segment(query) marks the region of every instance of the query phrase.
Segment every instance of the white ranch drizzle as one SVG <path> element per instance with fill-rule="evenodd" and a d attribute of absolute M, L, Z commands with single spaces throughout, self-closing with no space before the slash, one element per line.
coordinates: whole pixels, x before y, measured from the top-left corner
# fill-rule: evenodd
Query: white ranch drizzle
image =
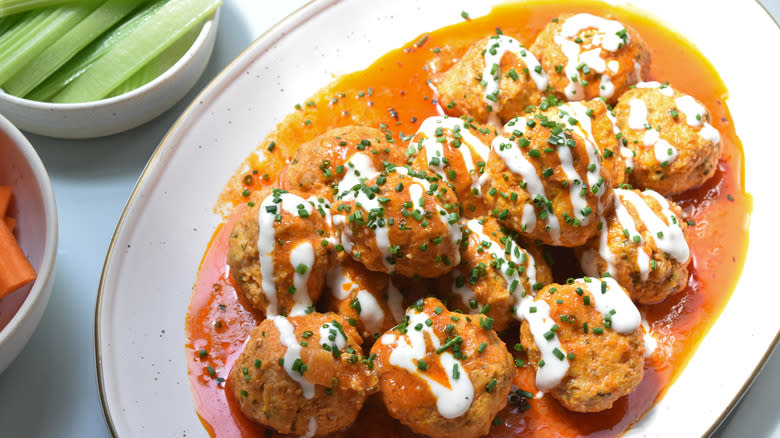
<path fill-rule="evenodd" d="M 381 331 L 385 317 L 384 312 L 374 296 L 366 290 L 361 290 L 356 293 L 356 298 L 360 306 L 360 319 L 366 329 L 373 334 Z"/>
<path fill-rule="evenodd" d="M 645 358 L 650 357 L 654 353 L 658 346 L 658 340 L 654 336 L 647 320 L 642 318 L 641 324 L 643 335 L 643 341 L 645 349 Z"/>
<path fill-rule="evenodd" d="M 609 20 L 589 14 L 581 13 L 568 18 L 562 25 L 559 33 L 552 38 L 559 47 L 568 60 L 563 70 L 570 83 L 565 88 L 564 93 L 568 100 L 581 100 L 585 98 L 584 89 L 580 81 L 580 74 L 578 67 L 583 64 L 600 74 L 605 74 L 607 65 L 601 56 L 602 49 L 609 52 L 615 52 L 625 43 L 629 42 L 629 37 L 621 23 L 613 20 Z M 582 52 L 582 45 L 577 43 L 575 39 L 580 32 L 593 27 L 597 32 L 592 39 L 592 44 L 596 48 Z M 601 97 L 610 98 L 614 92 L 614 86 L 608 87 L 604 84 L 608 82 L 611 86 L 611 77 L 604 80 L 602 76 L 600 93 Z M 625 35 L 625 40 L 618 35 L 620 33 Z"/>
<path fill-rule="evenodd" d="M 394 339 L 388 337 L 393 335 L 383 335 L 381 342 L 385 345 L 390 345 L 397 341 L 396 345 L 392 350 L 389 359 L 390 364 L 404 369 L 425 381 L 428 385 L 436 401 L 437 410 L 442 417 L 450 419 L 458 417 L 466 413 L 471 406 L 474 398 L 474 388 L 467 371 L 459 360 L 455 359 L 449 351 L 445 351 L 438 355 L 441 365 L 447 376 L 449 387 L 443 385 L 427 376 L 425 372 L 419 369 L 417 363 L 425 357 L 427 350 L 425 334 L 429 337 L 434 349 L 438 349 L 441 345 L 439 338 L 425 322 L 431 317 L 427 314 L 410 308 L 406 314 L 409 319 L 406 334 Z M 456 379 L 454 371 L 455 366 L 458 370 Z M 415 328 L 422 327 L 420 331 Z"/>
<path fill-rule="evenodd" d="M 433 100 L 435 105 L 436 111 L 439 116 L 445 116 L 446 113 L 440 103 L 439 94 L 438 90 L 432 80 L 426 81 L 428 87 L 432 90 L 435 99 Z M 435 62 L 430 64 L 435 65 Z"/>
<path fill-rule="evenodd" d="M 611 122 L 612 123 L 613 131 L 617 138 L 621 156 L 623 157 L 626 165 L 626 170 L 629 174 L 633 166 L 633 162 L 634 154 L 632 150 L 624 145 L 622 133 L 618 127 L 616 118 L 611 111 L 606 111 L 606 115 Z"/>
<path fill-rule="evenodd" d="M 381 330 L 384 319 L 384 312 L 380 305 L 372 294 L 365 289 L 361 289 L 358 283 L 352 277 L 349 273 L 344 270 L 341 264 L 338 264 L 328 271 L 327 278 L 328 287 L 333 295 L 339 300 L 343 301 L 354 293 L 360 307 L 359 317 L 366 329 L 373 333 L 377 333 Z"/>
<path fill-rule="evenodd" d="M 513 173 L 520 176 L 526 185 L 525 189 L 533 200 L 538 196 L 547 199 L 543 184 L 533 164 L 528 161 L 518 146 L 514 144 L 507 138 L 499 135 L 492 142 L 492 148 L 499 158 L 503 160 L 509 170 Z M 560 225 L 556 216 L 553 212 L 549 212 L 544 220 L 554 244 L 560 244 Z M 504 127 L 504 133 L 512 133 L 515 129 L 524 133 L 527 120 L 523 117 L 516 117 L 508 122 Z"/>
<path fill-rule="evenodd" d="M 388 272 L 394 272 L 394 266 L 390 262 L 390 249 L 389 226 L 386 222 L 382 227 L 378 222 L 372 230 L 375 238 L 376 248 L 382 255 L 381 259 Z M 423 192 L 430 191 L 430 185 L 427 180 L 410 176 L 408 170 L 404 167 L 396 167 L 394 171 L 405 176 L 409 176 L 412 181 L 404 185 L 404 189 L 408 192 L 416 211 L 420 205 L 420 201 L 423 197 Z M 347 191 L 340 193 L 339 200 L 353 201 L 367 212 L 376 211 L 383 209 L 378 196 L 369 197 L 363 190 L 357 190 L 357 196 L 351 186 Z M 449 224 L 448 219 L 448 214 L 435 198 L 433 202 L 438 214 L 434 216 L 439 218 L 449 229 L 449 237 L 456 248 L 461 235 L 458 223 Z M 333 215 L 333 223 L 342 227 L 341 240 L 342 245 L 347 252 L 352 252 L 353 245 L 351 227 L 348 225 L 346 215 Z M 460 261 L 459 254 L 456 250 L 452 263 L 457 265 Z"/>
<path fill-rule="evenodd" d="M 701 127 L 698 132 L 701 137 L 706 140 L 716 144 L 720 142 L 720 133 L 709 123 L 703 120 L 707 111 L 705 107 L 698 102 L 690 95 L 683 95 L 675 99 L 675 106 L 685 115 L 687 124 L 692 127 Z M 674 96 L 674 89 L 667 84 L 652 81 L 650 82 L 640 82 L 636 84 L 636 88 L 653 88 L 658 89 L 661 94 L 670 98 Z M 658 157 L 658 151 L 656 151 L 656 157 Z M 675 157 L 677 156 L 675 151 Z"/>
<path fill-rule="evenodd" d="M 416 142 L 412 141 L 411 147 L 416 143 L 416 151 L 424 150 L 426 154 L 426 160 L 429 167 L 442 177 L 443 181 L 447 180 L 442 159 L 444 155 L 442 144 L 437 141 L 436 131 L 440 129 L 450 129 L 454 135 L 460 135 L 461 145 L 455 149 L 461 154 L 467 170 L 472 179 L 471 189 L 476 189 L 476 193 L 481 195 L 479 180 L 480 176 L 475 167 L 475 162 L 471 154 L 472 150 L 477 156 L 479 161 L 485 161 L 489 155 L 490 148 L 477 137 L 471 133 L 465 122 L 459 118 L 432 116 L 423 121 L 415 136 L 422 134 L 422 138 Z M 436 164 L 434 159 L 438 159 L 440 164 Z"/>
<path fill-rule="evenodd" d="M 558 107 L 562 114 L 569 116 L 575 119 L 576 123 L 572 124 L 568 117 L 561 117 L 561 120 L 582 137 L 586 148 L 588 159 L 588 168 L 594 168 L 586 173 L 588 186 L 586 188 L 590 193 L 594 187 L 597 187 L 596 196 L 600 199 L 606 191 L 606 185 L 601 175 L 601 166 L 599 158 L 600 153 L 592 129 L 591 119 L 587 114 L 588 108 L 578 102 L 571 102 Z M 578 194 L 581 187 L 574 184 L 570 184 L 570 195 L 573 203 L 575 198 L 580 198 L 584 200 L 586 199 Z M 575 216 L 585 225 L 589 222 L 590 216 L 587 216 L 582 213 L 582 209 L 578 208 L 574 208 Z M 559 156 L 562 148 L 569 150 L 568 146 L 558 146 Z M 599 201 L 598 208 L 599 213 L 603 211 L 603 207 Z M 582 181 L 579 175 L 574 171 L 575 179 Z M 576 186 L 577 189 L 576 196 L 574 190 Z"/>
<path fill-rule="evenodd" d="M 359 290 L 359 286 L 343 268 L 341 264 L 339 263 L 328 271 L 326 278 L 327 284 L 332 295 L 339 300 L 346 300 L 353 291 Z"/>
<path fill-rule="evenodd" d="M 679 154 L 677 149 L 665 140 L 661 139 L 659 131 L 650 127 L 647 119 L 648 111 L 645 102 L 640 99 L 632 99 L 629 103 L 629 115 L 628 122 L 629 128 L 640 131 L 644 129 L 643 140 L 643 145 L 654 148 L 654 156 L 659 163 L 664 163 L 668 164 L 674 161 Z"/>
<path fill-rule="evenodd" d="M 524 204 L 522 212 L 522 220 L 521 224 L 526 232 L 532 232 L 535 228 L 537 219 L 535 211 L 533 205 L 529 204 Z"/>
<path fill-rule="evenodd" d="M 309 214 L 313 213 L 311 204 L 299 196 L 289 193 L 282 193 L 277 196 L 273 194 L 266 197 L 261 203 L 258 213 L 258 236 L 257 245 L 259 257 L 259 262 L 262 279 L 261 284 L 261 290 L 268 300 L 268 305 L 266 309 L 266 316 L 271 317 L 278 315 L 278 303 L 276 287 L 274 280 L 274 264 L 272 256 L 276 243 L 274 224 L 277 215 L 283 211 L 293 215 L 298 215 L 299 209 L 304 210 Z"/>
<path fill-rule="evenodd" d="M 344 166 L 345 171 L 344 175 L 338 185 L 338 193 L 341 194 L 364 181 L 375 177 L 380 173 L 375 168 L 371 159 L 368 155 L 359 152 L 353 154 L 347 161 Z"/>
<path fill-rule="evenodd" d="M 385 334 L 380 338 L 380 342 L 384 345 L 390 345 L 396 342 L 397 338 L 396 335 L 387 333 L 389 334 Z"/>
<path fill-rule="evenodd" d="M 290 252 L 290 263 L 294 270 L 293 277 L 293 285 L 295 289 L 292 296 L 294 303 L 289 315 L 293 316 L 305 315 L 308 308 L 312 307 L 312 302 L 308 292 L 307 282 L 314 263 L 314 250 L 311 242 L 304 242 L 295 246 Z M 306 268 L 303 273 L 298 272 L 299 266 L 302 266 Z"/>
<path fill-rule="evenodd" d="M 410 195 L 410 199 L 415 207 L 415 210 L 420 204 L 420 202 L 423 198 L 423 192 L 415 190 L 415 194 L 412 194 L 412 188 L 422 186 L 425 192 L 432 192 L 430 183 L 425 179 L 414 177 L 409 175 L 409 170 L 405 167 L 396 167 L 395 172 L 409 177 L 414 181 L 410 184 L 406 184 L 405 186 Z M 438 214 L 433 216 L 440 218 L 439 219 L 448 229 L 451 243 L 454 248 L 458 247 L 461 237 L 461 233 L 460 226 L 457 222 L 449 223 L 447 211 L 441 205 L 435 197 L 433 197 L 433 202 Z M 459 251 L 454 251 L 454 260 L 450 261 L 454 265 L 460 264 L 460 255 Z"/>
<path fill-rule="evenodd" d="M 389 279 L 387 289 L 387 303 L 390 310 L 396 323 L 400 322 L 402 319 L 404 314 L 403 303 L 403 297 L 400 291 L 394 284 L 392 279 Z"/>
<path fill-rule="evenodd" d="M 317 418 L 313 416 L 309 418 L 309 420 L 306 434 L 301 437 L 303 438 L 313 438 L 316 434 L 318 426 L 316 419 Z"/>
<path fill-rule="evenodd" d="M 545 91 L 548 85 L 548 78 L 536 57 L 517 40 L 505 35 L 497 35 L 488 39 L 483 56 L 485 66 L 481 76 L 485 90 L 483 95 L 483 99 L 493 113 L 500 110 L 498 97 L 500 80 L 502 73 L 500 66 L 502 57 L 509 51 L 518 57 L 526 67 L 531 78 L 539 91 Z"/>
<path fill-rule="evenodd" d="M 328 349 L 328 351 L 341 351 L 346 345 L 347 341 L 341 330 L 341 328 L 332 323 L 325 323 L 319 328 L 320 344 Z"/>
<path fill-rule="evenodd" d="M 528 284 L 533 285 L 536 281 L 536 270 L 534 258 L 510 238 L 506 237 L 506 245 L 502 245 L 497 239 L 485 234 L 482 224 L 476 219 L 471 219 L 465 224 L 465 228 L 470 230 L 469 241 L 473 235 L 496 264 L 495 268 L 504 279 L 508 291 L 514 298 L 516 303 L 520 302 L 522 298 L 530 292 L 524 289 L 521 274 L 526 277 Z M 466 280 L 462 286 L 453 285 L 453 291 L 461 296 L 464 303 L 468 304 L 475 295 Z M 471 313 L 477 313 L 480 309 L 471 308 Z M 515 267 L 510 266 L 511 262 Z"/>
<path fill-rule="evenodd" d="M 674 93 L 674 90 L 666 84 L 662 84 L 656 81 L 650 81 L 646 82 L 640 82 L 635 85 L 636 88 L 653 88 L 658 89 L 661 94 L 667 97 L 672 97 Z"/>
<path fill-rule="evenodd" d="M 677 216 L 671 211 L 669 202 L 661 195 L 653 190 L 647 189 L 642 194 L 652 197 L 659 203 L 662 208 L 661 215 L 666 219 L 666 223 L 648 206 L 646 202 L 636 203 L 642 199 L 632 191 L 630 196 L 633 195 L 634 206 L 658 247 L 681 263 L 687 262 L 691 253 Z"/>
<path fill-rule="evenodd" d="M 567 353 L 562 347 L 557 335 L 552 329 L 556 323 L 550 316 L 550 306 L 543 300 L 535 300 L 532 295 L 527 295 L 518 302 L 515 316 L 520 320 L 527 322 L 535 343 L 541 354 L 543 366 L 538 366 L 536 374 L 536 385 L 542 391 L 548 391 L 559 384 L 569 369 L 569 363 L 565 357 Z M 559 359 L 556 350 L 562 355 L 563 359 Z M 553 334 L 549 338 L 549 333 Z"/>
<path fill-rule="evenodd" d="M 630 241 L 638 244 L 636 263 L 641 275 L 642 280 L 647 280 L 649 276 L 650 264 L 650 255 L 643 244 L 644 240 L 638 230 L 634 219 L 626 208 L 622 201 L 626 193 L 634 194 L 630 190 L 620 189 L 615 189 L 614 204 L 615 214 L 622 228 L 626 238 Z M 602 238 L 606 249 L 600 248 L 600 253 L 610 251 L 606 244 L 606 240 Z M 609 264 L 609 272 L 614 272 L 614 266 Z M 607 232 L 603 226 L 602 233 Z"/>
<path fill-rule="evenodd" d="M 619 333 L 627 335 L 633 333 L 636 328 L 640 326 L 641 318 L 639 311 L 632 301 L 630 297 L 626 292 L 613 278 L 607 277 L 599 279 L 590 277 L 586 277 L 580 280 L 576 280 L 575 283 L 584 285 L 593 297 L 595 309 L 601 313 L 605 320 L 610 321 L 610 327 Z"/>
<path fill-rule="evenodd" d="M 650 254 L 651 250 L 646 247 L 645 240 L 638 231 L 636 222 L 625 206 L 626 202 L 631 204 L 647 230 L 650 237 L 658 248 L 682 263 L 688 260 L 690 251 L 677 218 L 671 210 L 668 201 L 659 194 L 651 190 L 644 190 L 643 195 L 654 197 L 662 208 L 661 216 L 667 218 L 668 225 L 654 212 L 643 198 L 632 191 L 623 189 L 615 189 L 614 205 L 616 216 L 628 240 L 638 245 L 636 262 L 643 281 L 648 279 L 651 266 Z M 607 270 L 611 275 L 615 275 L 615 257 L 608 246 L 608 229 L 604 224 L 601 230 L 599 246 L 599 255 L 607 264 Z M 582 265 L 584 270 L 590 275 L 596 275 L 595 258 L 583 257 Z"/>
<path fill-rule="evenodd" d="M 298 342 L 292 325 L 286 317 L 276 316 L 272 319 L 280 335 L 280 341 L 287 349 L 283 358 L 283 367 L 290 378 L 300 384 L 304 398 L 309 399 L 313 398 L 315 392 L 314 385 L 306 380 L 301 373 L 292 369 L 296 359 L 300 360 L 301 347 Z"/>
<path fill-rule="evenodd" d="M 692 97 L 688 95 L 686 95 L 675 98 L 675 106 L 685 115 L 687 124 L 692 127 L 697 127 L 702 125 L 702 119 L 706 113 L 706 109 Z"/>

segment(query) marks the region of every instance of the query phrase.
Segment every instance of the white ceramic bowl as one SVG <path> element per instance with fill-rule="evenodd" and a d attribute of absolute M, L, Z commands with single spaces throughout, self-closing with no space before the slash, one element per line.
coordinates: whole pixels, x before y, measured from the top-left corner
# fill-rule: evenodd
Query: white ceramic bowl
<path fill-rule="evenodd" d="M 54 267 L 58 237 L 57 212 L 51 182 L 42 162 L 31 144 L 13 124 L 0 115 L 0 185 L 11 185 L 14 195 L 9 211 L 17 220 L 15 235 L 22 249 L 37 273 L 36 280 L 0 300 L 0 373 L 5 370 L 22 349 L 33 333 L 39 322 L 49 299 L 54 279 Z"/>
<path fill-rule="evenodd" d="M 156 117 L 174 105 L 191 89 L 203 72 L 207 64 L 214 46 L 220 13 L 218 8 L 213 17 L 205 22 L 200 33 L 188 51 L 174 65 L 161 75 L 143 86 L 121 95 L 92 102 L 69 104 L 60 104 L 41 102 L 20 98 L 7 94 L 0 90 L 0 113 L 14 123 L 18 128 L 28 132 L 58 138 L 94 138 L 119 133 L 140 125 Z"/>

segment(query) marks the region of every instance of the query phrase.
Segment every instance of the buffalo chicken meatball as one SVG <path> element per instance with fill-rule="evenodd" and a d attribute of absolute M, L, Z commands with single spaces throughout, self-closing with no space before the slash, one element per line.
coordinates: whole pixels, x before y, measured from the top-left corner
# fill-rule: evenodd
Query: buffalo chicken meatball
<path fill-rule="evenodd" d="M 591 115 L 596 115 L 590 103 L 573 102 L 532 112 L 523 117 L 515 118 L 504 126 L 503 135 L 494 139 L 484 184 L 485 200 L 493 215 L 504 225 L 527 237 L 551 245 L 571 247 L 582 245 L 597 231 L 598 222 L 596 218 L 611 201 L 615 166 L 603 166 L 603 154 L 595 140 L 594 128 L 611 130 L 611 125 L 602 123 L 592 124 Z M 609 134 L 598 134 L 599 138 L 610 139 Z"/>
<path fill-rule="evenodd" d="M 457 118 L 433 116 L 424 120 L 416 134 L 410 142 L 409 153 L 414 155 L 411 167 L 418 170 L 434 173 L 453 189 L 460 204 L 463 213 L 467 218 L 485 215 L 487 210 L 484 204 L 479 180 L 484 173 L 490 150 L 490 144 L 494 135 L 489 128 L 480 128 L 472 123 Z"/>
<path fill-rule="evenodd" d="M 361 339 L 353 327 L 349 326 L 344 318 L 337 314 L 312 314 L 288 318 L 279 316 L 267 319 L 251 330 L 246 346 L 229 374 L 228 387 L 237 402 L 242 413 L 255 422 L 271 427 L 281 433 L 311 436 L 328 434 L 346 428 L 355 420 L 367 396 L 376 391 L 377 381 L 372 362 L 361 356 Z"/>
<path fill-rule="evenodd" d="M 340 195 L 339 199 L 332 207 L 333 222 L 345 251 L 370 270 L 412 277 L 434 278 L 449 272 L 459 261 L 458 243 L 460 238 L 459 215 L 455 211 L 457 202 L 452 190 L 437 178 L 401 166 L 382 173 L 377 177 L 357 185 Z"/>
<path fill-rule="evenodd" d="M 279 315 L 299 315 L 311 309 L 320 294 L 329 263 L 328 249 L 320 243 L 330 235 L 330 226 L 327 220 L 328 211 L 316 200 L 305 200 L 302 194 L 275 189 L 260 192 L 252 198 L 253 204 L 234 227 L 230 235 L 227 259 L 231 274 L 237 284 L 238 290 L 254 307 L 269 317 Z"/>
<path fill-rule="evenodd" d="M 687 267 L 690 261 L 690 251 L 687 242 L 687 222 L 683 220 L 680 207 L 651 190 L 644 191 L 615 189 L 614 210 L 603 219 L 600 234 L 591 239 L 586 246 L 576 249 L 585 275 L 598 276 L 608 274 L 615 279 L 627 290 L 634 301 L 644 304 L 656 303 L 681 290 L 687 285 L 688 275 Z"/>
<path fill-rule="evenodd" d="M 557 95 L 570 101 L 586 100 L 601 97 L 612 103 L 633 84 L 641 80 L 649 71 L 650 55 L 645 44 L 633 29 L 618 22 L 589 14 L 582 13 L 574 15 L 563 15 L 547 25 L 537 37 L 530 50 L 538 58 L 543 70 L 547 73 L 550 85 Z"/>
<path fill-rule="evenodd" d="M 640 326 L 641 316 L 623 288 L 612 278 L 599 279 L 587 277 L 563 285 L 551 284 L 540 291 L 534 300 L 530 298 L 521 304 L 521 311 L 525 318 L 520 331 L 522 345 L 527 351 L 530 364 L 536 372 L 537 387 L 555 398 L 567 409 L 578 412 L 596 412 L 609 409 L 616 400 L 632 392 L 642 380 L 645 350 Z"/>
<path fill-rule="evenodd" d="M 526 244 L 527 250 L 520 246 L 514 233 L 501 227 L 495 219 L 491 218 L 471 219 L 462 228 L 461 263 L 450 275 L 441 278 L 441 289 L 450 307 L 466 313 L 485 314 L 494 320 L 493 327 L 497 332 L 501 332 L 510 325 L 515 318 L 515 306 L 524 295 L 533 293 L 544 285 L 552 282 L 552 274 L 543 257 L 540 249 L 533 244 Z"/>
<path fill-rule="evenodd" d="M 710 123 L 710 114 L 702 104 L 690 96 L 681 93 L 664 84 L 644 82 L 621 96 L 615 109 L 618 128 L 621 132 L 623 144 L 632 152 L 632 171 L 629 178 L 632 185 L 657 191 L 665 196 L 670 196 L 699 186 L 713 176 L 717 167 L 720 154 L 720 134 Z"/>
<path fill-rule="evenodd" d="M 331 129 L 310 141 L 301 145 L 289 165 L 281 174 L 281 188 L 298 191 L 332 200 L 338 190 L 339 185 L 355 184 L 360 177 L 369 178 L 384 169 L 385 163 L 404 164 L 405 158 L 402 150 L 388 143 L 385 133 L 376 128 L 355 125 Z M 355 163 L 361 166 L 366 175 L 354 174 Z"/>
<path fill-rule="evenodd" d="M 534 55 L 515 39 L 506 35 L 497 35 L 482 39 L 473 44 L 455 65 L 435 79 L 440 102 L 445 105 L 448 114 L 456 116 L 466 115 L 481 123 L 506 121 L 522 113 L 526 106 L 539 104 L 548 85 L 547 76 Z"/>
<path fill-rule="evenodd" d="M 505 345 L 491 328 L 492 320 L 485 315 L 471 316 L 448 311 L 440 301 L 433 297 L 415 304 L 408 309 L 404 323 L 382 335 L 371 350 L 380 384 L 380 392 L 390 415 L 409 427 L 415 432 L 438 438 L 458 437 L 471 438 L 486 434 L 495 416 L 506 404 L 514 372 L 514 362 Z"/>

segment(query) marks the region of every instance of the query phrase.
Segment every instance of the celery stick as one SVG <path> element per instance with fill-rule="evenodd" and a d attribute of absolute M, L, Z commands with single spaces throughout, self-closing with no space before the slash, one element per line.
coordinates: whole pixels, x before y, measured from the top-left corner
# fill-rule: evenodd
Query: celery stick
<path fill-rule="evenodd" d="M 3 87 L 7 93 L 18 96 L 23 97 L 36 86 L 60 67 L 69 59 L 112 26 L 131 12 L 138 4 L 137 0 L 107 0 L 89 15 L 50 46 L 12 77 Z"/>
<path fill-rule="evenodd" d="M 120 95 L 140 87 L 153 80 L 165 72 L 175 64 L 189 49 L 200 33 L 202 26 L 196 26 L 189 31 L 172 45 L 164 51 L 157 57 L 143 67 L 110 93 L 107 97 L 112 97 Z"/>
<path fill-rule="evenodd" d="M 82 74 L 99 58 L 104 54 L 117 42 L 133 32 L 136 28 L 164 5 L 169 0 L 157 0 L 136 12 L 132 17 L 116 26 L 77 54 L 70 60 L 25 97 L 25 98 L 38 101 L 48 101 L 63 88 Z"/>
<path fill-rule="evenodd" d="M 92 101 L 102 99 L 134 73 L 172 44 L 190 29 L 212 14 L 220 4 L 221 0 L 170 0 L 161 9 L 142 24 L 127 38 L 122 39 L 80 76 L 54 97 L 53 101 L 63 103 Z"/>
<path fill-rule="evenodd" d="M 34 9 L 57 5 L 64 3 L 77 1 L 75 0 L 0 0 L 0 17 L 6 16 Z"/>
<path fill-rule="evenodd" d="M 24 18 L 12 29 L 5 33 L 0 39 L 0 53 L 3 57 L 10 53 L 30 39 L 40 30 L 52 13 L 54 9 L 47 9 L 39 12 L 29 14 Z"/>
<path fill-rule="evenodd" d="M 0 60 L 0 84 L 4 84 L 12 76 L 27 64 L 33 60 L 42 52 L 70 29 L 82 20 L 97 7 L 97 3 L 84 1 L 76 5 L 69 5 L 57 7 L 51 15 L 50 20 L 42 31 L 36 33 L 30 39 L 10 53 L 4 53 Z"/>
<path fill-rule="evenodd" d="M 12 28 L 22 19 L 24 14 L 17 14 L 1 18 L 0 19 L 0 36 L 3 36 L 8 30 Z"/>

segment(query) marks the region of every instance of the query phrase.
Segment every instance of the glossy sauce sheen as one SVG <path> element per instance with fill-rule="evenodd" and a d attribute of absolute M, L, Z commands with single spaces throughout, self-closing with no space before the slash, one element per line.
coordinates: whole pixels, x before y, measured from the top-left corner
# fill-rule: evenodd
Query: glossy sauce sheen
<path fill-rule="evenodd" d="M 384 123 L 393 134 L 396 147 L 406 147 L 399 134 L 413 135 L 425 118 L 437 114 L 432 90 L 425 84 L 435 71 L 447 70 L 475 40 L 495 33 L 496 26 L 529 47 L 537 33 L 554 17 L 562 13 L 587 12 L 616 19 L 635 28 L 649 46 L 652 59 L 650 76 L 643 80 L 669 81 L 675 88 L 700 100 L 711 112 L 713 126 L 722 133 L 722 155 L 716 175 L 703 186 L 674 198 L 694 225 L 690 227 L 690 246 L 693 259 L 687 289 L 654 306 L 639 306 L 658 342 L 658 347 L 646 362 L 644 379 L 635 392 L 617 401 L 611 410 L 595 414 L 579 414 L 567 411 L 550 397 L 528 400 L 529 410 L 516 400 L 499 414 L 504 423 L 491 429 L 491 436 L 615 436 L 624 432 L 658 401 L 673 380 L 678 376 L 698 345 L 724 307 L 737 282 L 745 258 L 748 236 L 747 229 L 752 200 L 744 191 L 743 152 L 724 101 L 728 91 L 711 65 L 692 45 L 657 23 L 629 9 L 616 8 L 592 1 L 570 1 L 563 4 L 531 1 L 520 4 L 497 7 L 490 15 L 431 32 L 382 57 L 365 71 L 343 76 L 294 110 L 260 148 L 266 150 L 273 141 L 272 151 L 262 160 L 257 153 L 248 158 L 242 172 L 235 175 L 226 187 L 217 210 L 224 211 L 240 206 L 216 232 L 203 259 L 194 289 L 186 323 L 189 377 L 196 409 L 205 427 L 214 437 L 276 436 L 242 416 L 222 382 L 242 349 L 249 330 L 261 320 L 236 293 L 227 274 L 225 258 L 229 233 L 245 205 L 245 192 L 276 183 L 278 175 L 299 144 L 312 139 L 329 128 L 357 123 L 374 126 Z M 409 429 L 387 416 L 378 395 L 368 399 L 354 426 L 337 436 L 365 436 L 369 430 L 372 437 L 415 436 Z M 535 394 L 537 389 L 531 368 L 517 368 L 515 386 Z M 572 273 L 564 254 L 553 267 L 559 279 Z M 510 347 L 518 341 L 515 328 L 504 338 Z"/>

